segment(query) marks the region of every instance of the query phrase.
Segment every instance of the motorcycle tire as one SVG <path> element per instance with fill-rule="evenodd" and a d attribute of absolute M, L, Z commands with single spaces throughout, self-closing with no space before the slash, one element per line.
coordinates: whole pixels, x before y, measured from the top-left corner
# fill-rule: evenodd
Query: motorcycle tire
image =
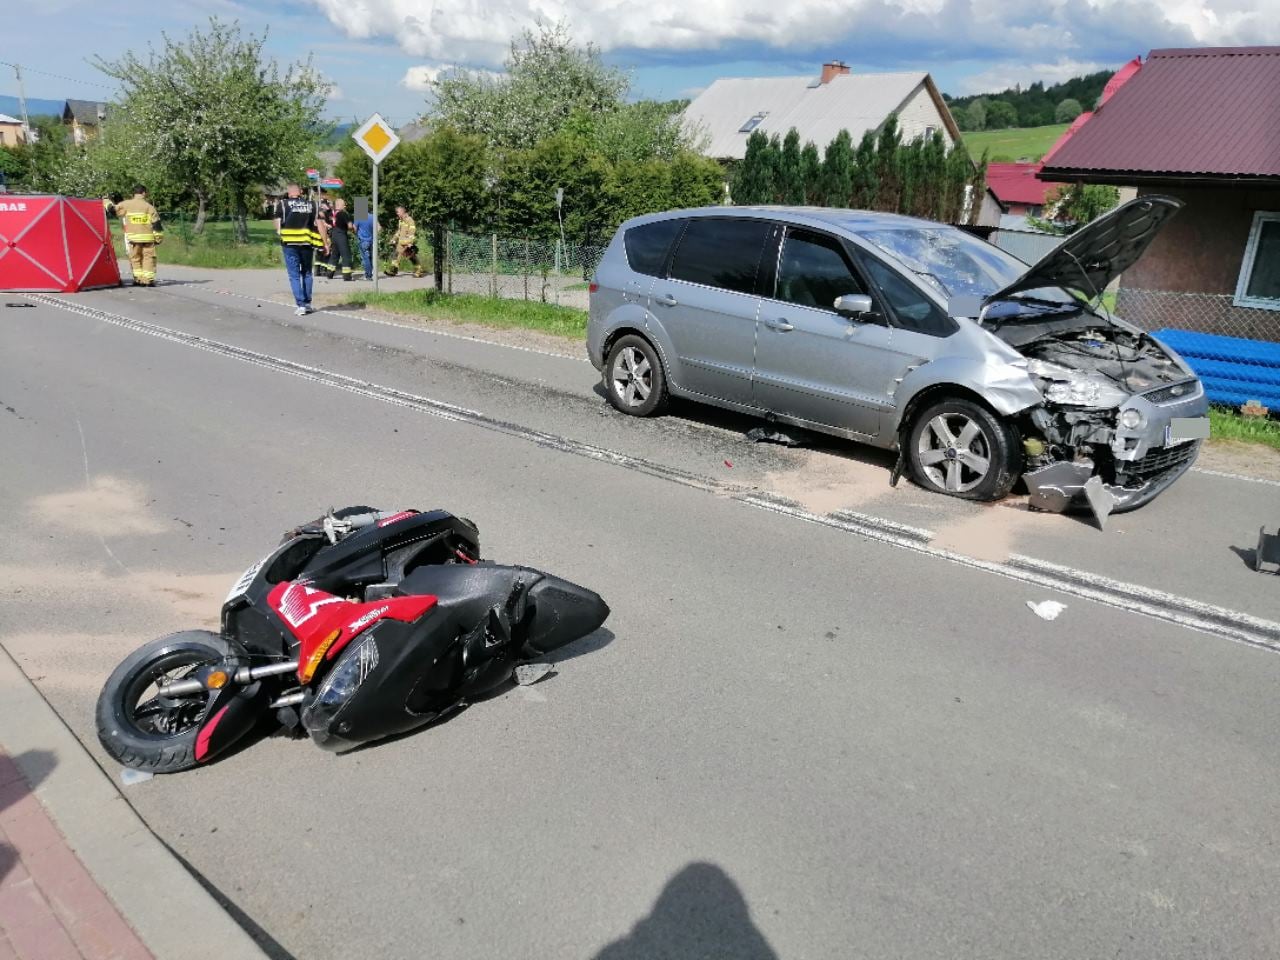
<path fill-rule="evenodd" d="M 97 702 L 96 719 L 99 740 L 108 754 L 124 766 L 156 773 L 176 773 L 196 766 L 195 750 L 198 730 L 215 693 L 205 692 L 164 702 L 158 696 L 140 704 L 139 699 L 161 674 L 218 661 L 231 654 L 228 645 L 218 634 L 206 631 L 183 631 L 151 641 L 134 652 L 118 665 L 106 682 Z M 141 715 L 140 707 L 148 710 L 145 716 Z"/>

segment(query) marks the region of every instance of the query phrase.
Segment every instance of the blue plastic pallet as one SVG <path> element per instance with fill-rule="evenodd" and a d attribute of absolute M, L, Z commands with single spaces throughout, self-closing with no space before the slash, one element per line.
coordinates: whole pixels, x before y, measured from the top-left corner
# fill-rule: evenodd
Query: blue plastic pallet
<path fill-rule="evenodd" d="M 1276 343 L 1170 329 L 1152 331 L 1155 336 L 1177 351 L 1204 383 L 1207 396 L 1212 403 L 1237 406 L 1255 399 L 1274 410 L 1280 410 L 1280 343 Z"/>

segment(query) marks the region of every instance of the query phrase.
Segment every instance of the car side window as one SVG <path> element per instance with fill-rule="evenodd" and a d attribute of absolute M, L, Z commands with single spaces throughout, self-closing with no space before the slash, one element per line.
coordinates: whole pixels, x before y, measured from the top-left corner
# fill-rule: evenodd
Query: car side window
<path fill-rule="evenodd" d="M 873 257 L 863 257 L 863 263 L 872 281 L 876 285 L 891 308 L 900 327 L 933 336 L 944 337 L 956 332 L 959 325 L 921 291 L 891 268 Z"/>
<path fill-rule="evenodd" d="M 678 218 L 658 221 L 640 225 L 627 230 L 624 236 L 624 244 L 629 265 L 636 272 L 651 276 L 659 276 L 665 265 L 670 248 L 686 221 Z"/>
<path fill-rule="evenodd" d="M 671 278 L 748 294 L 755 293 L 760 260 L 772 225 L 763 221 L 722 218 L 709 218 L 690 221 L 674 253 L 669 274 Z"/>
<path fill-rule="evenodd" d="M 868 294 L 865 283 L 858 277 L 836 238 L 806 230 L 788 229 L 781 253 L 774 297 L 784 302 L 833 311 L 836 298 L 848 294 Z"/>

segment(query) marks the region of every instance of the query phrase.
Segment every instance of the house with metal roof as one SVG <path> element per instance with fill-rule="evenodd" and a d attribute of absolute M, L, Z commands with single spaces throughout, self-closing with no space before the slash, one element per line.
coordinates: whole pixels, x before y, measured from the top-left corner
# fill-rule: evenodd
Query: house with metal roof
<path fill-rule="evenodd" d="M 99 127 L 107 118 L 109 108 L 107 104 L 102 102 L 68 99 L 65 103 L 62 115 L 62 124 L 70 128 L 72 140 L 75 144 L 82 144 L 97 135 Z"/>
<path fill-rule="evenodd" d="M 21 120 L 0 112 L 0 146 L 14 147 L 26 142 L 25 129 Z"/>
<path fill-rule="evenodd" d="M 1039 177 L 1044 180 L 1138 186 L 1138 195 L 1169 194 L 1185 203 L 1180 213 L 1162 230 L 1143 257 L 1123 276 L 1117 300 L 1117 313 L 1140 324 L 1280 342 L 1280 46 L 1153 50 L 1091 115 L 1071 131 L 1044 160 Z"/>
<path fill-rule="evenodd" d="M 843 130 L 848 130 L 855 143 L 868 131 L 877 132 L 891 114 L 896 114 L 905 141 L 941 132 L 948 147 L 960 140 L 960 132 L 930 75 L 922 72 L 869 74 L 854 73 L 842 61 L 829 61 L 817 76 L 718 78 L 692 101 L 681 118 L 686 130 L 703 141 L 703 153 L 719 160 L 739 160 L 744 158 L 748 136 L 756 130 L 783 138 L 793 126 L 803 141 L 812 141 L 821 151 Z"/>

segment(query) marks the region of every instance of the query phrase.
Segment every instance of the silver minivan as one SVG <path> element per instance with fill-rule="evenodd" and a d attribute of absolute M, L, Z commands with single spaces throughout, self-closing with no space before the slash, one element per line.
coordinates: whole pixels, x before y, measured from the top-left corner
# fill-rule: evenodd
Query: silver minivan
<path fill-rule="evenodd" d="M 1098 307 L 1104 288 L 1143 253 L 1162 224 L 1182 206 L 1172 198 L 1142 196 L 1079 229 L 1033 267 L 956 227 L 897 215 L 825 208 L 716 207 L 648 215 L 622 224 L 605 253 L 591 284 L 588 351 L 614 407 L 633 416 L 657 415 L 671 397 L 681 397 L 901 452 L 897 466 L 925 488 L 972 500 L 998 500 L 1022 477 L 1036 506 L 1059 511 L 1087 504 L 1105 511 L 1131 509 L 1148 502 L 1190 467 L 1207 432 L 1207 401 L 1201 384 L 1182 359 L 1157 339 Z"/>

